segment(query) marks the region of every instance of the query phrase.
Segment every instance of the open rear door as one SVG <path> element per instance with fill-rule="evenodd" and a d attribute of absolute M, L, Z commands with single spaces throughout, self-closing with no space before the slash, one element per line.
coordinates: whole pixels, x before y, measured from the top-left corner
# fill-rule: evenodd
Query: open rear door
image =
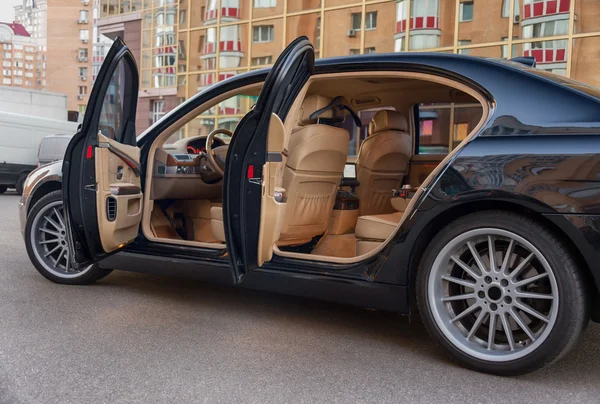
<path fill-rule="evenodd" d="M 300 37 L 287 46 L 277 60 L 269 73 L 253 110 L 246 115 L 238 125 L 229 147 L 223 187 L 223 214 L 226 242 L 232 265 L 235 283 L 241 282 L 246 272 L 262 264 L 265 259 L 264 252 L 259 252 L 259 237 L 264 236 L 260 229 L 265 227 L 265 221 L 261 222 L 263 193 L 271 193 L 270 197 L 274 198 L 276 191 L 270 182 L 266 183 L 271 177 L 268 163 L 281 161 L 282 143 L 280 139 L 282 128 L 273 126 L 282 124 L 295 98 L 313 72 L 314 64 L 314 49 L 307 37 Z M 271 130 L 277 139 L 267 140 Z M 270 222 L 277 218 L 269 218 Z"/>
<path fill-rule="evenodd" d="M 105 59 L 90 95 L 89 101 L 81 128 L 68 145 L 63 164 L 63 196 L 66 224 L 68 235 L 70 265 L 80 267 L 97 261 L 109 254 L 115 252 L 136 238 L 142 214 L 142 203 L 140 159 L 140 151 L 136 144 L 135 120 L 139 79 L 135 58 L 119 37 L 112 46 Z"/>

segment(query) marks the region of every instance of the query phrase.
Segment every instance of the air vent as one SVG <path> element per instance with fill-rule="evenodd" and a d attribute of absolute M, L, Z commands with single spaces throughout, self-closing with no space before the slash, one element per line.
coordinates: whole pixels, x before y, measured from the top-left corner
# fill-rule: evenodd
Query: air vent
<path fill-rule="evenodd" d="M 117 211 L 117 200 L 113 197 L 108 197 L 106 201 L 107 215 L 107 219 L 112 222 L 116 219 Z"/>
<path fill-rule="evenodd" d="M 159 175 L 165 175 L 166 171 L 166 170 L 165 166 L 158 166 L 157 171 Z"/>

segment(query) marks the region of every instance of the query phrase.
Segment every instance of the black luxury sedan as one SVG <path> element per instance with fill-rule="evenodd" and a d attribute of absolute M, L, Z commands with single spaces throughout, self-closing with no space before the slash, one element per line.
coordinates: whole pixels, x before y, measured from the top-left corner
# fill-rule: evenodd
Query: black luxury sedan
<path fill-rule="evenodd" d="M 39 272 L 51 281 L 66 284 L 88 284 L 107 276 L 113 269 L 190 276 L 212 281 L 420 316 L 434 339 L 461 365 L 502 376 L 527 373 L 556 361 L 574 346 L 590 319 L 600 322 L 600 90 L 535 68 L 535 60 L 525 58 L 509 61 L 430 53 L 383 54 L 315 60 L 314 49 L 306 37 L 291 42 L 271 68 L 242 73 L 199 92 L 136 138 L 138 71 L 132 54 L 119 38 L 115 41 L 98 75 L 81 128 L 69 145 L 63 162 L 42 166 L 29 175 L 20 205 L 22 229 L 29 256 Z"/>

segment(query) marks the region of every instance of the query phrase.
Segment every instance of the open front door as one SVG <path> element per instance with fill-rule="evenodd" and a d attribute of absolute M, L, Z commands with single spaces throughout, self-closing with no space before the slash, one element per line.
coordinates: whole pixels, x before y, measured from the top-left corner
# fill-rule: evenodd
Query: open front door
<path fill-rule="evenodd" d="M 138 88 L 138 76 L 135 58 L 119 37 L 112 46 L 105 59 L 90 95 L 89 101 L 81 128 L 68 145 L 63 164 L 63 199 L 69 247 L 70 264 L 79 267 L 97 261 L 105 256 L 118 250 L 136 238 L 142 214 L 142 202 L 140 160 L 140 152 L 136 144 L 135 124 Z"/>
<path fill-rule="evenodd" d="M 237 127 L 229 147 L 223 187 L 223 214 L 226 242 L 232 265 L 235 283 L 241 282 L 246 272 L 262 264 L 265 259 L 264 253 L 259 251 L 259 237 L 264 236 L 261 231 L 261 216 L 264 220 L 262 201 L 264 193 L 271 193 L 270 197 L 274 198 L 276 191 L 272 186 L 266 186 L 271 176 L 268 163 L 278 162 L 282 160 L 282 142 L 275 139 L 267 140 L 271 130 L 276 137 L 282 134 L 280 128 L 270 127 L 284 121 L 292 103 L 312 73 L 314 65 L 314 49 L 307 37 L 300 37 L 291 43 L 278 58 L 266 79 L 254 109 L 244 117 Z"/>

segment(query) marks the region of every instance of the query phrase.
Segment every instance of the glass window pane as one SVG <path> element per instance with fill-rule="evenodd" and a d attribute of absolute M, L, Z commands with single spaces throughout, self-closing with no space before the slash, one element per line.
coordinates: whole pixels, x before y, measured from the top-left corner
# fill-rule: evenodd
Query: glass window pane
<path fill-rule="evenodd" d="M 598 50 L 600 49 L 600 36 L 594 37 L 575 39 L 573 43 L 573 53 L 571 71 L 571 78 L 591 86 L 600 87 L 600 76 L 598 73 L 598 64 L 600 61 L 598 54 Z M 600 94 L 600 90 L 596 88 L 596 94 Z"/>
<path fill-rule="evenodd" d="M 483 112 L 481 106 L 477 106 L 461 107 L 460 104 L 454 104 L 454 128 L 452 137 L 453 141 L 452 148 L 457 147 L 475 127 L 481 119 Z"/>
<path fill-rule="evenodd" d="M 283 15 L 284 9 L 284 0 L 247 0 L 251 1 L 253 18 L 263 18 L 274 17 L 278 16 Z M 287 11 L 290 12 L 290 10 Z"/>
<path fill-rule="evenodd" d="M 444 107 L 433 104 L 421 104 L 419 107 L 420 129 L 419 144 L 418 154 L 445 154 L 449 152 L 450 126 L 451 109 L 449 105 Z"/>
<path fill-rule="evenodd" d="M 470 48 L 468 54 L 472 56 L 488 58 L 502 58 L 503 46 L 492 46 L 494 47 Z"/>
<path fill-rule="evenodd" d="M 474 44 L 501 41 L 503 37 L 508 37 L 509 28 L 513 25 L 508 19 L 502 17 L 502 2 L 498 1 L 462 1 L 460 4 L 459 27 L 459 35 L 458 40 L 470 40 Z"/>
<path fill-rule="evenodd" d="M 513 57 L 520 56 L 528 56 L 536 58 L 537 69 L 548 71 L 556 73 L 566 72 L 567 60 L 567 40 L 556 40 L 554 41 L 542 41 L 520 44 L 513 47 L 516 52 L 514 52 Z"/>
<path fill-rule="evenodd" d="M 319 58 L 320 34 L 320 13 L 313 13 L 287 17 L 286 28 L 286 43 L 289 43 L 298 37 L 303 35 L 308 37 L 315 47 L 315 56 Z"/>
<path fill-rule="evenodd" d="M 353 14 L 361 13 L 361 7 L 349 8 L 325 12 L 325 19 L 323 28 L 324 38 L 324 57 L 339 56 L 343 56 L 350 55 L 352 49 L 360 49 L 361 41 L 363 30 L 356 31 L 351 28 L 353 23 Z"/>
<path fill-rule="evenodd" d="M 364 53 L 383 53 L 394 52 L 395 48 L 396 9 L 396 2 L 387 2 L 376 4 L 366 6 L 365 24 L 367 28 L 364 33 L 365 37 L 365 44 Z M 373 27 L 373 23 L 377 24 Z"/>
<path fill-rule="evenodd" d="M 321 5 L 321 0 L 288 0 L 287 11 L 288 13 L 292 13 L 301 11 L 305 11 L 315 9 L 319 9 Z"/>
<path fill-rule="evenodd" d="M 124 130 L 124 125 L 129 106 L 127 102 L 131 88 L 131 70 L 124 60 L 121 60 L 112 76 L 104 97 L 100 113 L 98 130 L 105 136 L 119 142 L 123 142 Z"/>
<path fill-rule="evenodd" d="M 270 58 L 274 62 L 278 55 L 282 52 L 283 48 L 284 33 L 283 32 L 283 19 L 277 19 L 273 20 L 267 20 L 253 23 L 251 37 L 252 41 L 251 46 L 252 58 Z"/>
<path fill-rule="evenodd" d="M 220 30 L 220 44 L 219 69 L 228 69 L 244 67 L 248 66 L 247 54 L 248 56 L 248 30 L 249 24 L 241 24 L 237 25 L 223 26 Z"/>
<path fill-rule="evenodd" d="M 216 57 L 216 51 L 217 41 L 216 37 L 217 31 L 215 27 L 204 30 L 190 31 L 190 45 L 188 57 L 188 70 L 194 72 L 194 71 L 213 70 L 217 68 Z"/>
<path fill-rule="evenodd" d="M 574 33 L 600 32 L 600 3 L 596 0 L 577 0 L 575 3 L 575 20 L 573 29 Z M 569 4 L 568 0 L 560 0 L 559 9 L 564 12 L 568 12 L 569 8 Z"/>

